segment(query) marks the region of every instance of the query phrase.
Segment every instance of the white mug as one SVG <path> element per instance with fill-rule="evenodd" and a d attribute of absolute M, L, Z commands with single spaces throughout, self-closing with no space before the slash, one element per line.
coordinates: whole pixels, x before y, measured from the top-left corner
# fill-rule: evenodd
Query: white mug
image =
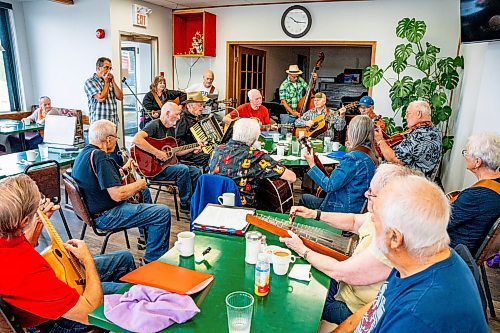
<path fill-rule="evenodd" d="M 283 144 L 279 144 L 276 146 L 277 150 L 277 155 L 280 156 L 284 156 L 285 154 L 285 145 Z"/>
<path fill-rule="evenodd" d="M 233 193 L 224 193 L 223 195 L 218 197 L 218 201 L 221 205 L 228 206 L 235 206 L 235 194 Z"/>
<path fill-rule="evenodd" d="M 177 236 L 178 240 L 176 241 L 174 245 L 177 250 L 180 254 L 181 256 L 186 257 L 192 256 L 194 253 L 194 247 L 195 235 L 193 232 L 185 231 L 177 234 Z"/>
<path fill-rule="evenodd" d="M 274 133 L 272 134 L 273 142 L 277 143 L 278 141 L 279 143 L 280 135 L 279 133 L 278 133 Z"/>
<path fill-rule="evenodd" d="M 287 274 L 289 268 L 289 264 L 295 262 L 296 258 L 294 255 L 291 255 L 291 251 L 287 249 L 284 248 L 274 249 L 272 256 L 273 270 L 276 275 L 283 275 Z"/>
<path fill-rule="evenodd" d="M 49 155 L 49 146 L 46 144 L 42 144 L 44 143 L 38 145 L 38 146 L 41 159 L 47 159 Z"/>
<path fill-rule="evenodd" d="M 36 159 L 39 153 L 36 151 L 32 150 L 28 150 L 27 152 L 26 150 L 27 161 L 32 162 L 34 162 Z"/>
<path fill-rule="evenodd" d="M 253 145 L 254 148 L 260 150 L 262 146 L 262 144 L 258 139 Z"/>
<path fill-rule="evenodd" d="M 332 150 L 334 151 L 338 151 L 340 148 L 340 143 L 338 142 L 332 142 Z"/>
<path fill-rule="evenodd" d="M 23 118 L 22 121 L 25 126 L 26 126 L 31 124 L 31 120 L 28 118 Z"/>

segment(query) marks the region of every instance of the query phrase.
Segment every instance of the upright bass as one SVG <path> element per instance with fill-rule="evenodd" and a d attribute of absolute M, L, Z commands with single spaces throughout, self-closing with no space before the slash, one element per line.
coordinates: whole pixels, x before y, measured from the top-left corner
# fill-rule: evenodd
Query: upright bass
<path fill-rule="evenodd" d="M 313 74 L 317 72 L 321 66 L 324 60 L 325 56 L 323 52 L 319 52 L 319 57 L 311 73 L 307 90 L 305 95 L 300 99 L 298 103 L 297 110 L 301 115 L 314 107 L 313 97 L 315 92 L 314 91 L 314 87 L 315 81 L 313 78 Z"/>

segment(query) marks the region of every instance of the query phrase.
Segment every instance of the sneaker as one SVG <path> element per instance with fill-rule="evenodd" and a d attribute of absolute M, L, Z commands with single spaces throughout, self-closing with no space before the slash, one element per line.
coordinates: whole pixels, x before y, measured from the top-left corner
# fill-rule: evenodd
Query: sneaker
<path fill-rule="evenodd" d="M 138 250 L 145 250 L 146 248 L 146 242 L 143 236 L 137 238 L 137 246 Z"/>
<path fill-rule="evenodd" d="M 180 212 L 188 215 L 190 214 L 190 205 L 188 204 L 186 205 L 180 204 Z"/>
<path fill-rule="evenodd" d="M 139 267 L 141 267 L 149 263 L 150 262 L 147 262 L 142 256 L 139 260 Z"/>

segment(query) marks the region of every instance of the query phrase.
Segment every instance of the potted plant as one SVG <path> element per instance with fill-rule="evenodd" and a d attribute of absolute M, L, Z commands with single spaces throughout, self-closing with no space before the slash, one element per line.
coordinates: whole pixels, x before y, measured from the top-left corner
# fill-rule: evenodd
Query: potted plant
<path fill-rule="evenodd" d="M 392 135 L 403 131 L 403 127 L 396 125 L 394 118 L 400 111 L 405 126 L 404 119 L 407 107 L 410 102 L 417 100 L 427 100 L 431 106 L 433 123 L 440 126 L 443 132 L 442 154 L 451 149 L 453 145 L 453 136 L 447 135 L 448 128 L 447 122 L 453 111 L 448 104 L 452 91 L 457 87 L 459 80 L 458 68 L 464 69 L 464 60 L 462 56 L 450 57 L 439 57 L 440 49 L 428 42 L 423 44 L 422 40 L 426 32 L 426 22 L 414 19 L 404 18 L 398 22 L 396 29 L 397 37 L 404 39 L 404 43 L 397 45 L 394 52 L 394 59 L 384 70 L 377 65 L 372 65 L 366 68 L 363 73 L 363 84 L 368 88 L 376 85 L 383 80 L 391 87 L 389 93 L 392 108 L 394 112 L 394 117 L 384 117 L 387 134 Z M 407 74 L 410 70 L 414 76 Z"/>

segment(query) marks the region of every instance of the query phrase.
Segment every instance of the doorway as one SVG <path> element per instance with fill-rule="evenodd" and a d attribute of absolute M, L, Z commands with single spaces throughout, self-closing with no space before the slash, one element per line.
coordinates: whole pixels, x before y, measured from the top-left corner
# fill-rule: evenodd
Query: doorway
<path fill-rule="evenodd" d="M 125 141 L 125 147 L 130 148 L 132 138 L 139 130 L 142 115 L 142 108 L 141 104 L 145 94 L 150 91 L 149 86 L 153 80 L 158 67 L 158 42 L 157 37 L 124 33 L 121 33 L 121 77 L 126 79 L 122 84 L 124 96 L 123 103 L 123 130 Z"/>

